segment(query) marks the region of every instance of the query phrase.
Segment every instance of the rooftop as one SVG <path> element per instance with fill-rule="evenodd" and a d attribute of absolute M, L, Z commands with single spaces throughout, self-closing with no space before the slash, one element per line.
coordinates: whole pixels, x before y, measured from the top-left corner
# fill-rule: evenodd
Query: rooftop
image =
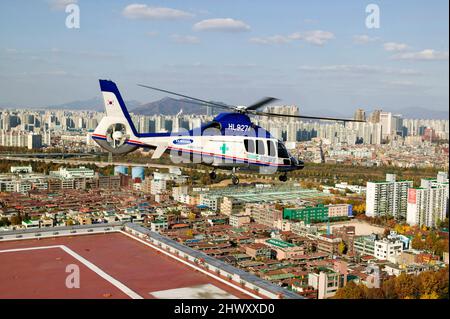
<path fill-rule="evenodd" d="M 0 281 L 2 285 L 0 292 L 0 299 L 11 298 L 76 298 L 101 299 L 105 298 L 120 299 L 128 299 L 177 298 L 181 291 L 192 298 L 249 298 L 249 296 L 237 290 L 170 258 L 164 257 L 155 250 L 121 233 L 111 233 L 107 234 L 90 235 L 7 242 L 0 242 L 0 255 L 8 254 L 8 262 L 0 263 Z M 76 264 L 80 266 L 82 284 L 80 289 L 67 289 L 64 284 L 66 276 L 65 268 L 67 264 Z M 85 264 L 82 258 L 96 265 L 100 269 L 94 270 Z M 112 280 L 105 279 L 104 274 L 111 276 Z M 120 282 L 123 286 L 113 284 L 114 280 Z M 26 250 L 33 247 L 37 250 Z"/>

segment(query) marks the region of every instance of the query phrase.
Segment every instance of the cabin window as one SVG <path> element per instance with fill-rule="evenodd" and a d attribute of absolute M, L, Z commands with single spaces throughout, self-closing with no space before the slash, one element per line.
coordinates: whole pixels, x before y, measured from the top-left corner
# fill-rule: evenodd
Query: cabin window
<path fill-rule="evenodd" d="M 278 144 L 278 157 L 281 158 L 289 158 L 289 154 L 286 149 L 284 145 L 280 142 L 276 143 Z"/>
<path fill-rule="evenodd" d="M 268 140 L 267 142 L 268 154 L 269 156 L 274 157 L 276 156 L 276 152 L 275 145 L 273 141 Z"/>
<path fill-rule="evenodd" d="M 255 145 L 254 140 L 245 139 L 244 142 L 246 152 L 251 153 L 255 153 Z"/>
<path fill-rule="evenodd" d="M 265 150 L 264 141 L 262 140 L 257 140 L 256 143 L 256 153 L 259 155 L 265 155 Z"/>

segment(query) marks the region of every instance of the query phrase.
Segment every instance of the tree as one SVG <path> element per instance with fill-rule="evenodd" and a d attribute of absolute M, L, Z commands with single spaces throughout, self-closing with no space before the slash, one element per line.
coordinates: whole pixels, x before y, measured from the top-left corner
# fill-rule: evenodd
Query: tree
<path fill-rule="evenodd" d="M 412 248 L 415 249 L 421 250 L 424 249 L 425 246 L 423 241 L 422 240 L 422 236 L 420 232 L 414 236 L 414 237 L 411 243 Z"/>
<path fill-rule="evenodd" d="M 436 275 L 431 272 L 425 272 L 421 274 L 420 275 L 418 279 L 422 296 L 427 296 L 431 295 L 439 290 L 439 279 Z M 422 298 L 425 299 L 436 299 L 434 298 Z"/>
<path fill-rule="evenodd" d="M 189 238 L 193 238 L 193 231 L 190 229 L 186 230 L 186 231 L 185 235 Z"/>
<path fill-rule="evenodd" d="M 18 215 L 13 216 L 10 218 L 11 224 L 11 225 L 15 226 L 21 224 L 22 222 L 22 218 L 19 213 Z"/>
<path fill-rule="evenodd" d="M 0 227 L 7 226 L 11 225 L 11 223 L 8 218 L 4 217 L 2 219 L 1 217 L 0 223 Z"/>
<path fill-rule="evenodd" d="M 342 241 L 341 241 L 338 246 L 338 251 L 340 255 L 342 255 L 346 254 L 347 250 L 347 248 L 346 244 Z"/>
<path fill-rule="evenodd" d="M 400 299 L 412 298 L 416 298 L 418 296 L 419 290 L 417 283 L 412 276 L 402 273 L 396 278 L 395 283 L 395 289 L 397 294 Z"/>
<path fill-rule="evenodd" d="M 382 288 L 383 295 L 385 299 L 397 299 L 397 293 L 395 287 L 395 278 L 391 278 L 383 282 Z"/>
<path fill-rule="evenodd" d="M 429 294 L 425 294 L 421 295 L 420 299 L 439 299 L 439 297 L 437 293 L 435 292 L 433 292 Z"/>
<path fill-rule="evenodd" d="M 334 297 L 334 299 L 364 299 L 365 297 L 364 289 L 363 285 L 357 284 L 353 281 L 350 281 L 347 285 L 343 287 L 338 289 Z"/>

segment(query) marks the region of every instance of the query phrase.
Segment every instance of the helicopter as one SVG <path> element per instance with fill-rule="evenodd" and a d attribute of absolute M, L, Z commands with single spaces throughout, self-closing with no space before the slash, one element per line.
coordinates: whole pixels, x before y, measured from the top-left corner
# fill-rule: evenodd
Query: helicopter
<path fill-rule="evenodd" d="M 227 110 L 215 116 L 213 120 L 191 130 L 181 130 L 177 132 L 162 132 L 158 133 L 138 132 L 132 120 L 116 84 L 109 80 L 99 80 L 106 113 L 91 136 L 100 147 L 113 154 L 123 155 L 134 151 L 139 148 L 153 149 L 152 159 L 159 159 L 163 154 L 168 153 L 174 163 L 189 163 L 205 165 L 213 168 L 209 174 L 212 181 L 217 178 L 216 169 L 230 170 L 233 185 L 239 185 L 238 171 L 249 171 L 264 174 L 279 174 L 279 180 L 285 183 L 288 179 L 287 172 L 304 169 L 305 165 L 303 161 L 290 154 L 282 141 L 276 138 L 269 132 L 251 121 L 250 115 L 260 116 L 349 122 L 362 122 L 357 120 L 297 115 L 281 114 L 259 111 L 262 107 L 278 99 L 271 97 L 266 97 L 249 106 L 235 106 L 213 102 L 141 84 L 137 84 L 145 88 L 185 98 L 194 104 Z"/>

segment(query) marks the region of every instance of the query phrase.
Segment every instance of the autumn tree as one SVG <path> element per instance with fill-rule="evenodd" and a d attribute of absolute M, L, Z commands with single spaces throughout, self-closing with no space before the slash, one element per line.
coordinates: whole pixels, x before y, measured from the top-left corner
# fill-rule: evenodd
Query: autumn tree
<path fill-rule="evenodd" d="M 350 281 L 348 284 L 343 287 L 337 290 L 336 295 L 335 293 L 334 299 L 364 299 L 365 297 L 364 289 L 363 285 L 357 284 L 353 281 Z"/>
<path fill-rule="evenodd" d="M 418 296 L 419 290 L 416 280 L 414 280 L 413 276 L 408 275 L 404 273 L 402 273 L 396 278 L 395 283 L 395 289 L 398 296 L 398 298 L 402 299 L 411 298 L 415 298 Z"/>
<path fill-rule="evenodd" d="M 340 255 L 343 255 L 347 253 L 347 248 L 346 244 L 342 241 L 341 241 L 338 246 L 338 251 Z"/>

